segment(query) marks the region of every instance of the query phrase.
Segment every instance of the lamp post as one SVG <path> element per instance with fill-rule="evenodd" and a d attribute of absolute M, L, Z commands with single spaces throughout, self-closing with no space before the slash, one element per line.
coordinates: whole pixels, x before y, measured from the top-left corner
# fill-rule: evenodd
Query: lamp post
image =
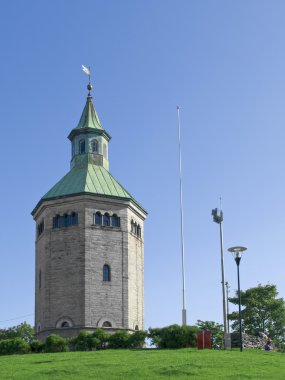
<path fill-rule="evenodd" d="M 222 226 L 223 218 L 223 213 L 221 209 L 219 212 L 217 208 L 212 210 L 213 221 L 218 224 L 219 224 L 220 228 L 220 242 L 221 264 L 221 268 L 222 280 L 221 282 L 222 286 L 223 308 L 223 314 L 224 336 L 224 349 L 230 348 L 230 343 L 228 343 L 228 333 L 227 310 L 226 293 L 225 286 L 224 265 L 223 243 L 223 230 Z"/>
<path fill-rule="evenodd" d="M 229 312 L 229 289 L 230 287 L 228 281 L 225 282 L 226 292 L 226 299 L 227 303 L 226 301 L 227 307 L 227 322 L 228 334 L 230 330 L 229 324 L 229 320 L 228 318 Z"/>
<path fill-rule="evenodd" d="M 237 246 L 235 247 L 229 248 L 228 251 L 232 253 L 234 258 L 237 265 L 238 288 L 238 293 L 239 313 L 239 327 L 240 347 L 240 352 L 244 351 L 243 350 L 242 332 L 241 313 L 241 299 L 240 286 L 240 282 L 239 267 L 241 259 L 243 252 L 247 250 L 247 247 Z"/>

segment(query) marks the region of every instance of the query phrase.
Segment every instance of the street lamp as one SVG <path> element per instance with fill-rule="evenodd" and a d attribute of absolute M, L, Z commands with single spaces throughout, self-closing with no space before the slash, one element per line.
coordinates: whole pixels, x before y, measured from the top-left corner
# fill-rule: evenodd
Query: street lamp
<path fill-rule="evenodd" d="M 243 252 L 247 250 L 248 249 L 246 247 L 238 246 L 235 247 L 229 248 L 228 251 L 232 253 L 234 258 L 237 265 L 238 288 L 238 293 L 239 313 L 239 327 L 240 347 L 240 352 L 244 351 L 243 350 L 242 332 L 241 315 L 241 298 L 240 287 L 240 283 L 239 266 Z"/>
<path fill-rule="evenodd" d="M 224 265 L 223 243 L 223 230 L 222 226 L 223 218 L 223 211 L 216 208 L 212 210 L 213 221 L 218 224 L 219 224 L 220 228 L 220 238 L 221 268 L 222 280 L 221 282 L 222 286 L 223 306 L 224 338 L 224 349 L 230 348 L 230 342 L 228 339 L 228 334 L 227 311 L 226 295 L 225 286 Z"/>
<path fill-rule="evenodd" d="M 228 281 L 225 282 L 226 292 L 226 296 L 227 312 L 227 322 L 228 334 L 230 330 L 229 324 L 229 320 L 228 318 L 229 312 L 229 289 L 230 287 Z"/>

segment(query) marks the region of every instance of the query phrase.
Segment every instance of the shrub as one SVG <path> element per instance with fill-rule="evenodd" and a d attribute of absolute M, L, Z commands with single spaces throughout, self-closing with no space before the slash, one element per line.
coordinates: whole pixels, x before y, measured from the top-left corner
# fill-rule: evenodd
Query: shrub
<path fill-rule="evenodd" d="M 112 348 L 116 349 L 121 348 L 128 348 L 129 346 L 129 338 L 130 336 L 126 331 L 122 330 L 117 331 L 117 332 L 110 336 L 108 348 Z"/>
<path fill-rule="evenodd" d="M 96 348 L 99 343 L 100 343 L 99 339 L 88 333 L 88 332 L 84 330 L 79 333 L 79 334 L 76 338 L 72 339 L 72 343 L 74 344 L 75 348 L 75 350 L 82 351 L 92 350 L 92 348 Z"/>
<path fill-rule="evenodd" d="M 149 334 L 148 336 L 151 340 L 152 345 L 156 345 L 159 348 L 177 348 L 192 347 L 196 347 L 197 338 L 196 336 L 196 332 L 201 330 L 195 326 L 186 326 L 172 325 L 164 328 L 149 329 Z"/>
<path fill-rule="evenodd" d="M 60 336 L 55 334 L 50 334 L 46 339 L 44 347 L 45 348 L 45 352 L 64 352 L 68 351 L 68 347 L 67 340 Z"/>
<path fill-rule="evenodd" d="M 10 339 L 0 340 L 0 355 L 25 354 L 30 351 L 30 346 L 24 339 L 17 337 L 16 338 Z"/>
<path fill-rule="evenodd" d="M 133 334 L 129 335 L 128 344 L 129 348 L 143 348 L 145 341 L 145 340 L 147 336 L 147 332 L 145 331 L 135 331 Z"/>
<path fill-rule="evenodd" d="M 38 340 L 34 339 L 34 340 L 30 342 L 30 347 L 32 352 L 36 353 L 40 353 L 44 351 L 44 344 Z"/>
<path fill-rule="evenodd" d="M 98 343 L 96 347 L 98 349 L 102 349 L 106 348 L 107 344 L 109 341 L 111 334 L 104 331 L 103 329 L 97 328 L 92 335 L 92 336 L 94 339 L 98 339 Z"/>

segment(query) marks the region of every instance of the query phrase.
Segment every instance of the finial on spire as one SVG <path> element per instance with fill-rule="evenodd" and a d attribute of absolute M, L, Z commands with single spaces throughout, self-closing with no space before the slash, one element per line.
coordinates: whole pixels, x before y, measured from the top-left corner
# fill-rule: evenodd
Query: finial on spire
<path fill-rule="evenodd" d="M 88 96 L 91 96 L 92 85 L 91 84 L 91 74 L 90 65 L 88 69 L 86 66 L 82 65 L 82 70 L 87 74 L 89 78 L 89 82 L 87 86 L 88 92 L 89 90 Z"/>

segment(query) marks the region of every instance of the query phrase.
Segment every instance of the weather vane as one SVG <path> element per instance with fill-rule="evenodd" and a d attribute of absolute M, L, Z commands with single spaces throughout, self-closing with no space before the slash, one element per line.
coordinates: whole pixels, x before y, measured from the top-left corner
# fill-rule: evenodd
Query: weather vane
<path fill-rule="evenodd" d="M 91 95 L 90 92 L 92 90 L 91 79 L 91 74 L 90 65 L 88 69 L 86 66 L 82 65 L 82 70 L 87 74 L 89 78 L 89 82 L 87 86 L 88 91 L 89 89 L 89 95 L 88 93 L 89 97 Z"/>

